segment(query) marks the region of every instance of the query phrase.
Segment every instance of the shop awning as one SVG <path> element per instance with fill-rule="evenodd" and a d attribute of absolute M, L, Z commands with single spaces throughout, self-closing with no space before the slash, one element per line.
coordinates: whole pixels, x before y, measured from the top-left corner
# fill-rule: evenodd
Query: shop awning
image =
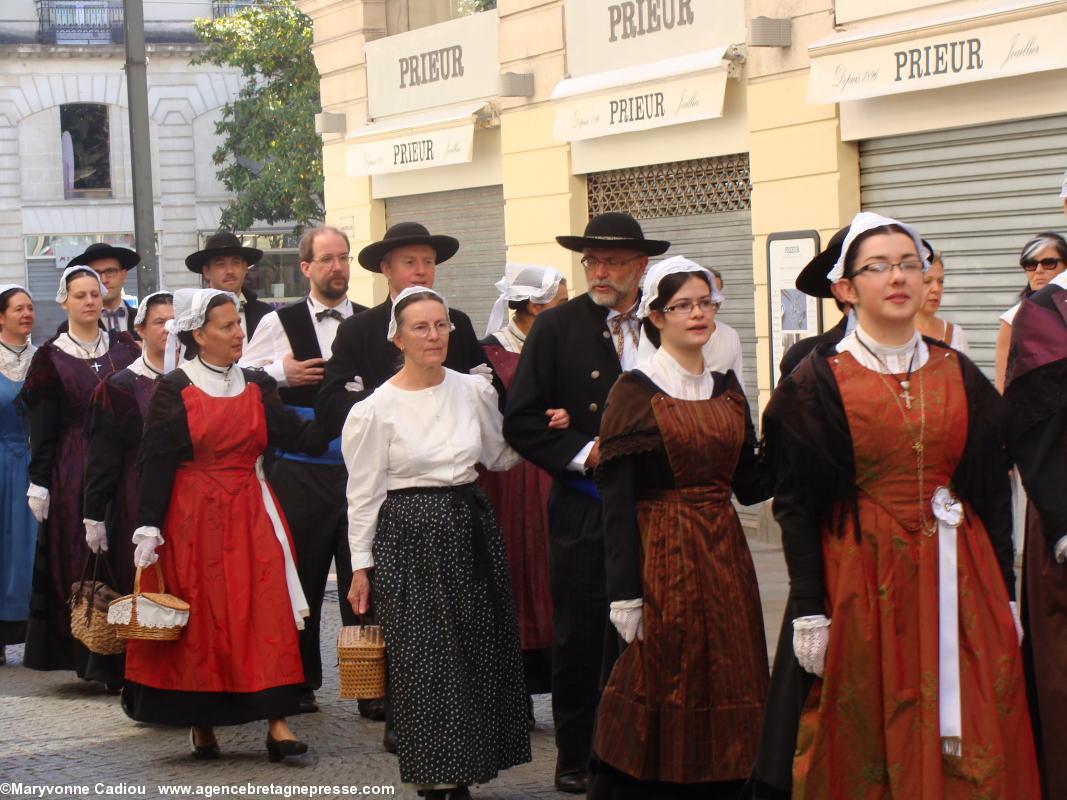
<path fill-rule="evenodd" d="M 730 46 L 724 45 L 707 50 L 655 62 L 559 81 L 549 98 L 558 103 L 553 137 L 561 141 L 575 141 L 722 117 L 729 62 L 724 60 Z"/>
<path fill-rule="evenodd" d="M 1017 2 L 987 3 L 965 15 L 944 13 L 929 16 L 906 27 L 873 27 L 839 34 L 817 41 L 808 48 L 812 62 L 807 99 L 812 104 L 836 103 L 1067 68 L 1067 49 L 1063 46 L 1067 32 L 1067 14 L 1062 3 L 1045 0 L 1021 0 Z"/>
<path fill-rule="evenodd" d="M 347 156 L 347 174 L 354 176 L 375 175 L 471 162 L 475 124 L 495 117 L 492 108 L 486 102 L 481 101 L 425 113 L 404 115 L 381 120 L 351 132 L 345 138 L 351 142 Z"/>

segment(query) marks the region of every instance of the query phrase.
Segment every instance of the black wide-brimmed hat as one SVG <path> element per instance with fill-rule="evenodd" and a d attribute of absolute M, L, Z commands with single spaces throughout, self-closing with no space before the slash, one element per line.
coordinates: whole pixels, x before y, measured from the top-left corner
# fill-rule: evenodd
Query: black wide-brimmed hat
<path fill-rule="evenodd" d="M 635 250 L 650 256 L 660 255 L 668 250 L 671 243 L 667 241 L 646 239 L 639 223 L 628 214 L 619 212 L 608 212 L 593 217 L 589 221 L 582 236 L 557 236 L 556 240 L 560 245 L 569 250 L 580 252 L 587 248 L 614 248 Z"/>
<path fill-rule="evenodd" d="M 234 234 L 230 232 L 218 232 L 208 238 L 203 249 L 188 256 L 185 260 L 185 264 L 190 271 L 201 274 L 204 266 L 214 257 L 237 255 L 245 259 L 251 267 L 263 257 L 263 252 L 259 249 L 243 246 L 240 239 Z"/>
<path fill-rule="evenodd" d="M 805 294 L 813 297 L 833 299 L 834 295 L 831 290 L 831 284 L 827 277 L 841 255 L 841 248 L 851 226 L 845 226 L 835 233 L 827 243 L 825 248 L 819 253 L 802 269 L 795 282 L 796 288 Z"/>
<path fill-rule="evenodd" d="M 458 240 L 448 235 L 431 235 L 425 226 L 416 222 L 400 222 L 389 227 L 382 239 L 363 248 L 358 255 L 358 260 L 361 266 L 370 271 L 381 272 L 381 262 L 390 251 L 400 247 L 414 245 L 428 245 L 436 252 L 436 263 L 443 263 L 455 255 L 459 248 Z"/>
<path fill-rule="evenodd" d="M 141 260 L 139 254 L 132 250 L 104 243 L 95 243 L 88 246 L 84 251 L 69 262 L 67 266 L 90 266 L 93 261 L 105 258 L 113 258 L 118 260 L 122 269 L 128 270 L 138 265 Z"/>

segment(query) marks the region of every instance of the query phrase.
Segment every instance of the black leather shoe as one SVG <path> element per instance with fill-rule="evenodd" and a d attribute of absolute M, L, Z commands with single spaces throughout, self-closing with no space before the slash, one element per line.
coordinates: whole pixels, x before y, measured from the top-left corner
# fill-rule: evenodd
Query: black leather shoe
<path fill-rule="evenodd" d="M 554 783 L 557 790 L 561 792 L 573 794 L 582 794 L 586 793 L 588 785 L 588 773 L 584 770 L 571 770 L 569 771 L 556 772 Z"/>
<path fill-rule="evenodd" d="M 367 719 L 380 722 L 386 720 L 386 708 L 384 699 L 377 699 L 373 700 L 361 700 L 357 701 L 357 708 L 360 716 Z"/>
<path fill-rule="evenodd" d="M 388 752 L 395 755 L 397 751 L 397 746 L 395 730 L 387 724 L 384 732 L 383 741 L 383 748 Z"/>
<path fill-rule="evenodd" d="M 301 690 L 298 696 L 298 710 L 300 714 L 309 713 L 314 713 L 320 711 L 313 690 Z"/>
<path fill-rule="evenodd" d="M 297 756 L 306 753 L 308 749 L 306 743 L 294 739 L 290 740 L 274 740 L 268 732 L 266 743 L 269 762 L 278 762 L 289 756 Z"/>
<path fill-rule="evenodd" d="M 190 741 L 193 757 L 199 760 L 217 760 L 220 756 L 220 750 L 217 742 L 206 745 L 197 745 L 193 729 L 190 729 Z"/>
<path fill-rule="evenodd" d="M 459 786 L 447 793 L 447 800 L 472 800 L 470 792 L 466 786 Z"/>

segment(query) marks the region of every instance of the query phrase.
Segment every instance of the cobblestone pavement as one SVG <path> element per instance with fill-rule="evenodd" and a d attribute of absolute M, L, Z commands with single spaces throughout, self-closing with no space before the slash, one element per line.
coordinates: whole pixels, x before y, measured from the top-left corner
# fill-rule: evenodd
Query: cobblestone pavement
<path fill-rule="evenodd" d="M 22 647 L 8 647 L 8 665 L 0 668 L 0 797 L 162 797 L 169 787 L 190 787 L 190 796 L 238 796 L 262 798 L 312 795 L 295 793 L 292 787 L 358 787 L 367 796 L 415 797 L 415 793 L 400 785 L 396 760 L 381 748 L 383 724 L 364 720 L 357 715 L 354 701 L 339 701 L 333 646 L 339 621 L 335 590 L 327 596 L 323 638 L 324 686 L 318 694 L 321 712 L 290 719 L 293 729 L 311 748 L 306 756 L 271 765 L 265 758 L 265 724 L 250 724 L 217 732 L 224 758 L 214 762 L 194 762 L 188 752 L 188 731 L 132 723 L 121 711 L 117 697 L 109 696 L 93 684 L 76 680 L 70 672 L 40 673 L 21 668 Z M 533 762 L 507 771 L 489 785 L 471 788 L 473 796 L 481 800 L 517 800 L 521 798 L 567 798 L 551 786 L 555 756 L 549 696 L 538 696 L 535 703 L 536 728 L 531 734 Z M 753 542 L 752 549 L 761 585 L 770 647 L 777 635 L 786 591 L 785 569 L 780 548 Z M 248 786 L 276 786 L 274 792 L 220 793 L 223 788 Z M 343 790 L 320 793 L 318 797 L 345 797 Z"/>

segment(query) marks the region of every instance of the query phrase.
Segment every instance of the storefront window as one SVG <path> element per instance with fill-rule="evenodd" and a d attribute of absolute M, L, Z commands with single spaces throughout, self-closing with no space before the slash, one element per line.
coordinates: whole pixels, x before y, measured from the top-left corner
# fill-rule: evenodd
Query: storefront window
<path fill-rule="evenodd" d="M 245 287 L 255 293 L 258 298 L 268 303 L 279 306 L 304 297 L 307 293 L 307 282 L 300 270 L 298 250 L 299 236 L 289 233 L 246 233 L 238 235 L 244 246 L 253 247 L 264 251 L 264 256 L 256 266 L 248 271 L 245 281 Z M 203 231 L 200 235 L 201 248 L 205 246 L 209 233 Z"/>

